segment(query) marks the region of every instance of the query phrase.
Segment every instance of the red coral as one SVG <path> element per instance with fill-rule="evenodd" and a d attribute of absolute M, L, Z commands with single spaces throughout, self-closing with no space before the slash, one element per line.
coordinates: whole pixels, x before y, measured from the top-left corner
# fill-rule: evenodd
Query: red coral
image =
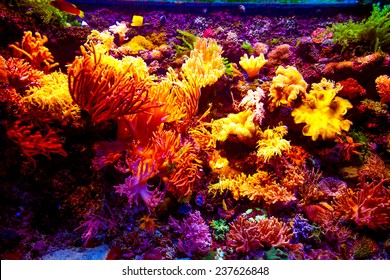
<path fill-rule="evenodd" d="M 342 87 L 338 94 L 343 97 L 345 97 L 349 99 L 353 99 L 359 96 L 362 96 L 366 94 L 366 90 L 354 79 L 353 78 L 349 78 L 347 79 L 339 82 L 339 83 Z"/>
<path fill-rule="evenodd" d="M 13 141 L 18 144 L 24 154 L 36 165 L 36 163 L 32 156 L 41 154 L 44 155 L 50 159 L 50 154 L 56 153 L 65 157 L 68 155 L 63 148 L 61 139 L 57 135 L 55 131 L 50 128 L 48 132 L 44 135 L 39 131 L 32 132 L 34 125 L 22 125 L 22 121 L 16 121 L 13 126 L 9 128 L 7 132 L 7 136 Z"/>

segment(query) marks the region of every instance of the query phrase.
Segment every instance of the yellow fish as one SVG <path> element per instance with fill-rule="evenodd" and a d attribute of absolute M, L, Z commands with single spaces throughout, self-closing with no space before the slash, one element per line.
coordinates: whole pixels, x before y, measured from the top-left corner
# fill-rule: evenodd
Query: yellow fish
<path fill-rule="evenodd" d="M 143 18 L 142 16 L 134 15 L 133 16 L 131 26 L 142 26 L 143 24 Z"/>

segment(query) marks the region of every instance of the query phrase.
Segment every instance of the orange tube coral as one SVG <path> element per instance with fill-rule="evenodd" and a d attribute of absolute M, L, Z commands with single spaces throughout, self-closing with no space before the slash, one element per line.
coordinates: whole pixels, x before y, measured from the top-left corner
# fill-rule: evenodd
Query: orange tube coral
<path fill-rule="evenodd" d="M 93 45 L 87 49 L 81 47 L 83 56 L 77 58 L 68 69 L 68 81 L 70 94 L 74 100 L 82 109 L 87 111 L 91 116 L 93 121 L 97 123 L 111 119 L 115 119 L 121 116 L 142 112 L 152 107 L 160 106 L 159 104 L 152 101 L 148 95 L 149 79 L 141 76 L 135 61 L 119 61 L 104 54 L 96 53 Z"/>

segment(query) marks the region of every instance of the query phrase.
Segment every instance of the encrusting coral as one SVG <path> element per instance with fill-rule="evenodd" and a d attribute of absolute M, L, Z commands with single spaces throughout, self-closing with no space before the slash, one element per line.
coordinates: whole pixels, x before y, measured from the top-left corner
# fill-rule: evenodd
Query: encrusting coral
<path fill-rule="evenodd" d="M 312 140 L 316 141 L 320 135 L 323 139 L 334 138 L 337 134 L 341 134 L 342 130 L 348 131 L 352 122 L 348 120 L 344 120 L 343 117 L 352 106 L 348 100 L 335 96 L 342 87 L 339 85 L 334 85 L 334 83 L 323 78 L 320 83 L 312 84 L 312 88 L 303 100 L 303 104 L 293 110 L 292 113 L 295 123 L 306 123 L 302 130 L 303 135 L 307 136 L 311 136 Z"/>

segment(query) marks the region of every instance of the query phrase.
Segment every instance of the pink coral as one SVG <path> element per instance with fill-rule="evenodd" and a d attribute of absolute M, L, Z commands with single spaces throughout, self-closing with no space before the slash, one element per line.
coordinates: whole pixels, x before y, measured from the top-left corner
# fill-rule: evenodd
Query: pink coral
<path fill-rule="evenodd" d="M 211 234 L 207 225 L 201 216 L 199 211 L 194 211 L 196 212 L 192 213 L 185 219 L 181 223 L 175 219 L 171 216 L 169 219 L 169 225 L 175 229 L 175 232 L 179 233 L 181 237 L 178 241 L 177 247 L 179 251 L 191 257 L 197 254 L 204 255 L 208 253 L 210 249 L 212 243 L 212 239 Z"/>

